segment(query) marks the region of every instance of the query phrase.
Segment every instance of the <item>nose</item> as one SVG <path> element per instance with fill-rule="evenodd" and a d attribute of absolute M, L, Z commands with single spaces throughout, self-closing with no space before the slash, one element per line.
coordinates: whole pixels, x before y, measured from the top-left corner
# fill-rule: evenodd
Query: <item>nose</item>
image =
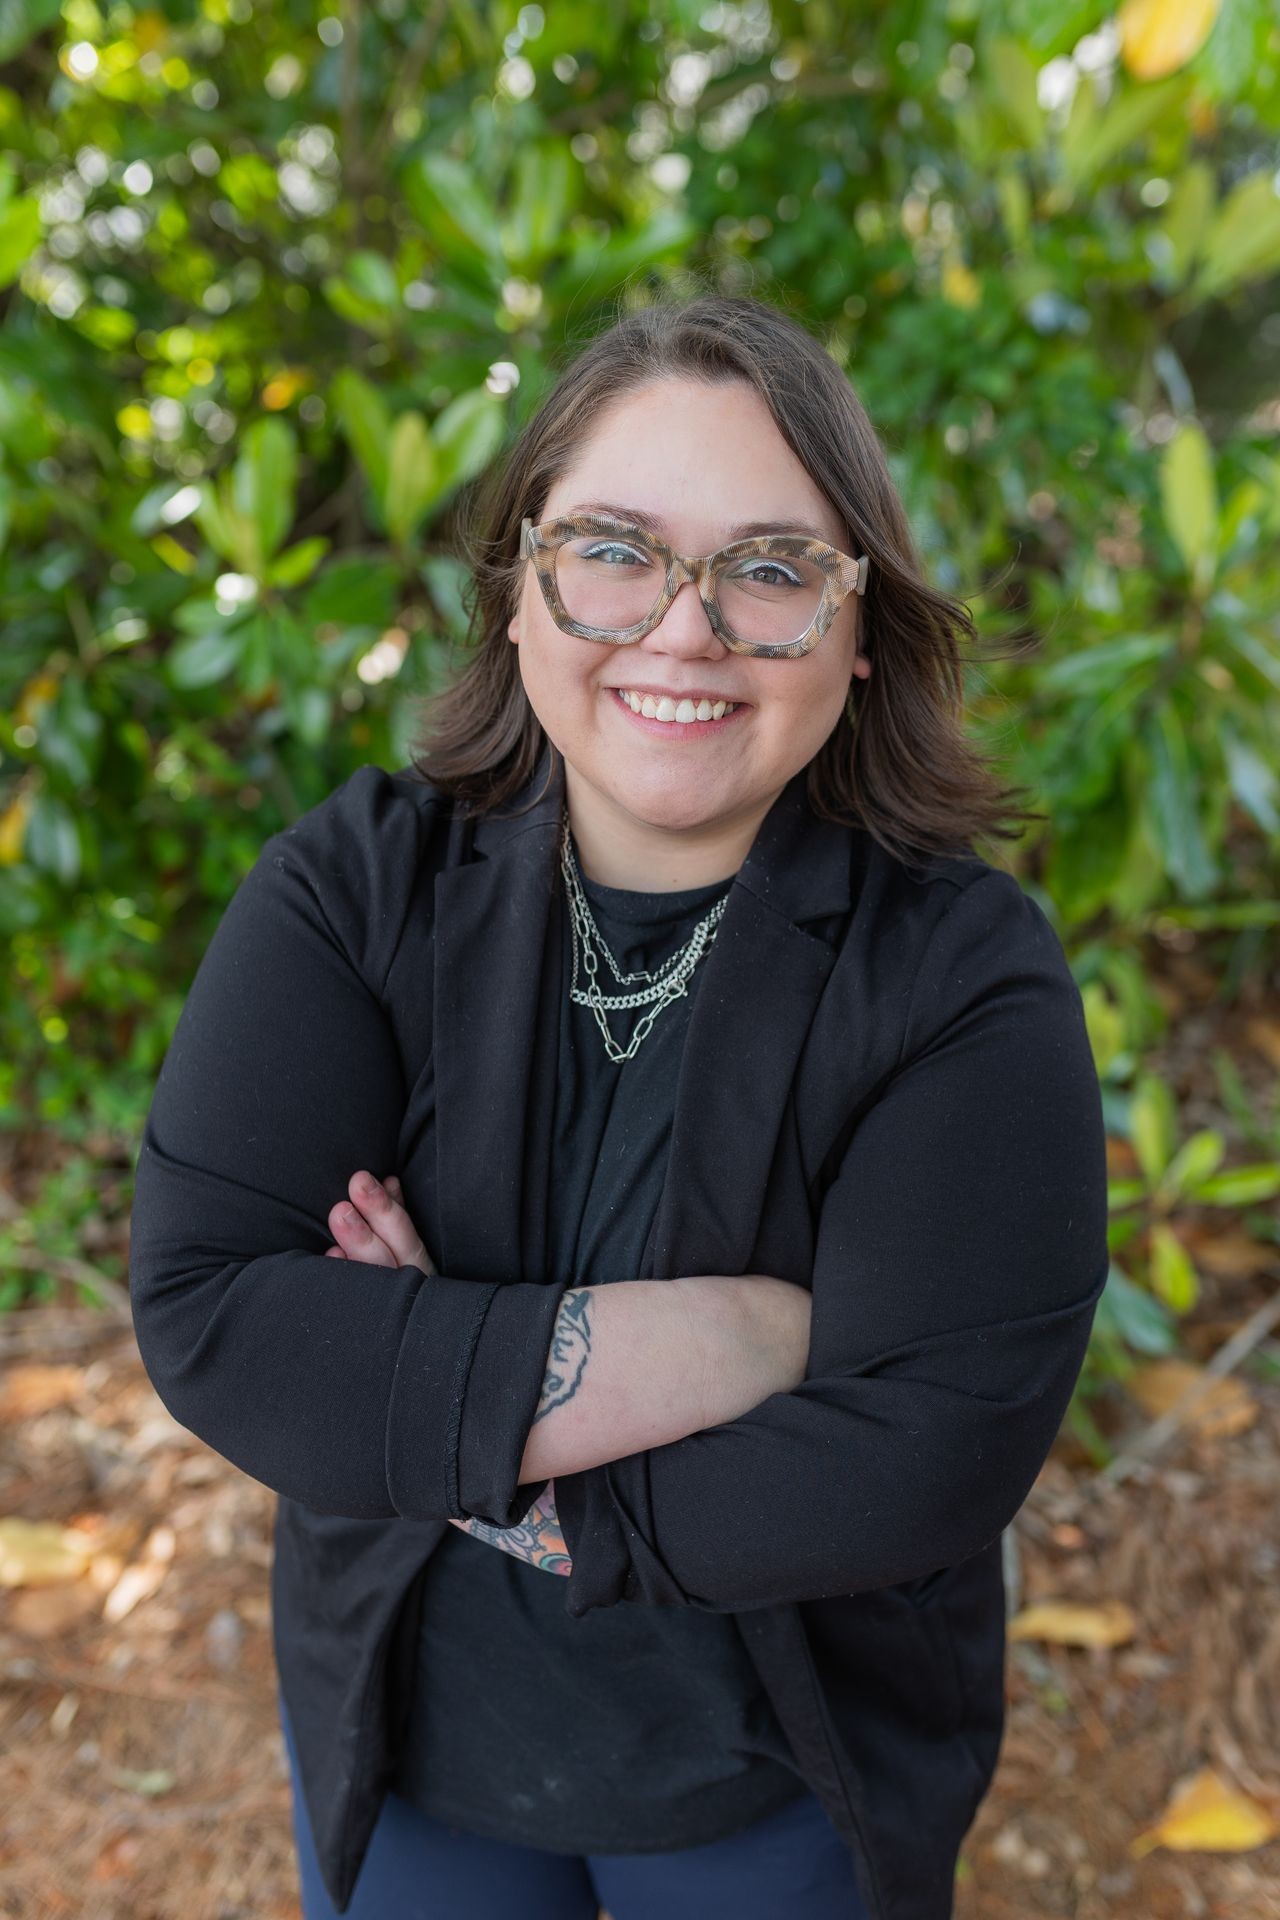
<path fill-rule="evenodd" d="M 689 581 L 681 585 L 658 626 L 639 643 L 648 652 L 684 658 L 724 658 L 729 652 L 712 627 L 695 582 Z"/>

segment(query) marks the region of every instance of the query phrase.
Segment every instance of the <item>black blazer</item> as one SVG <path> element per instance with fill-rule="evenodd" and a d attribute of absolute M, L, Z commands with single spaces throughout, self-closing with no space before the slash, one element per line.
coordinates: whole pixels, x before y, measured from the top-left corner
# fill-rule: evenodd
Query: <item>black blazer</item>
<path fill-rule="evenodd" d="M 948 1920 L 958 1848 L 994 1772 L 1005 1712 L 1001 1535 L 1029 1492 L 1069 1404 L 1108 1269 L 1102 1106 L 1078 992 L 1051 924 L 1011 876 L 971 854 L 902 865 L 870 837 L 813 815 L 799 773 L 770 810 L 735 881 L 695 999 L 677 1086 L 669 1168 L 640 1277 L 763 1271 L 812 1288 L 812 1334 L 806 1380 L 729 1423 L 555 1482 L 572 1570 L 563 1587 L 570 1615 L 618 1603 L 734 1612 L 806 1778 L 849 1843 L 874 1920 Z M 366 766 L 263 848 L 203 955 L 157 1083 L 138 1159 L 129 1274 L 138 1343 L 152 1381 L 174 1417 L 279 1495 L 272 1583 L 275 1649 L 324 1877 L 339 1912 L 347 1907 L 405 1725 L 420 1572 L 453 1515 L 513 1525 L 546 1483 L 516 1484 L 564 1280 L 543 1267 L 554 1040 L 534 1020 L 558 871 L 563 765 L 545 759 L 514 810 L 470 824 L 418 775 Z M 398 1172 L 436 1273 L 325 1259 L 327 1213 L 359 1166 Z"/>

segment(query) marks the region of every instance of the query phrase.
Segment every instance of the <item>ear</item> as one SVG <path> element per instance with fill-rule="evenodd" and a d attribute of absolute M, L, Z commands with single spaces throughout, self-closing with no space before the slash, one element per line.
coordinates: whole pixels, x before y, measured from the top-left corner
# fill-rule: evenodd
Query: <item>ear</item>
<path fill-rule="evenodd" d="M 852 671 L 854 676 L 865 678 L 870 676 L 872 669 L 872 664 L 869 658 L 860 654 L 855 660 Z"/>
<path fill-rule="evenodd" d="M 507 628 L 508 636 L 511 642 L 518 645 L 519 643 L 518 622 L 519 616 L 517 615 L 510 620 Z"/>

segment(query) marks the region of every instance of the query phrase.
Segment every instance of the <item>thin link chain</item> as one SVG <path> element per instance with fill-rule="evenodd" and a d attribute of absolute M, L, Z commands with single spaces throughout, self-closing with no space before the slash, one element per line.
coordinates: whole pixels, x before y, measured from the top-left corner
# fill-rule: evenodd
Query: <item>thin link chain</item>
<path fill-rule="evenodd" d="M 602 1035 L 609 1058 L 618 1063 L 630 1059 L 651 1030 L 661 1010 L 687 993 L 689 980 L 700 957 L 713 942 L 727 904 L 726 893 L 695 928 L 686 945 L 654 971 L 622 972 L 598 929 L 584 894 L 572 848 L 570 825 L 566 811 L 563 827 L 561 865 L 570 907 L 573 960 L 570 997 L 574 1003 L 590 1008 Z M 605 1017 L 605 1009 L 629 1009 L 655 1003 L 636 1028 L 626 1049 L 621 1048 L 609 1031 Z M 627 994 L 604 996 L 598 984 L 597 947 L 620 986 L 642 979 L 651 983 L 647 989 Z M 578 986 L 580 943 L 582 966 L 589 985 L 584 989 Z"/>

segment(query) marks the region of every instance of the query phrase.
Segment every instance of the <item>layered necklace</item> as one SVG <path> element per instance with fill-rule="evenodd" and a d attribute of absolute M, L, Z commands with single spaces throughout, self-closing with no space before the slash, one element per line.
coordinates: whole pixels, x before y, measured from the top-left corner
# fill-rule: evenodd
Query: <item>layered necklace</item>
<path fill-rule="evenodd" d="M 687 992 L 689 980 L 701 956 L 713 942 L 727 903 L 727 893 L 709 910 L 681 949 L 655 970 L 622 973 L 599 931 L 587 902 L 572 847 L 567 810 L 562 830 L 561 867 L 569 904 L 573 951 L 573 968 L 570 989 L 571 1002 L 591 1009 L 604 1040 L 609 1059 L 620 1063 L 633 1057 L 662 1010 Z M 606 1010 L 630 1009 L 643 1006 L 651 1008 L 636 1028 L 626 1049 L 621 1048 L 610 1032 L 605 1018 Z M 599 956 L 603 957 L 619 986 L 626 987 L 637 981 L 649 983 L 639 991 L 604 996 L 598 983 Z M 580 948 L 586 987 L 578 985 Z"/>

